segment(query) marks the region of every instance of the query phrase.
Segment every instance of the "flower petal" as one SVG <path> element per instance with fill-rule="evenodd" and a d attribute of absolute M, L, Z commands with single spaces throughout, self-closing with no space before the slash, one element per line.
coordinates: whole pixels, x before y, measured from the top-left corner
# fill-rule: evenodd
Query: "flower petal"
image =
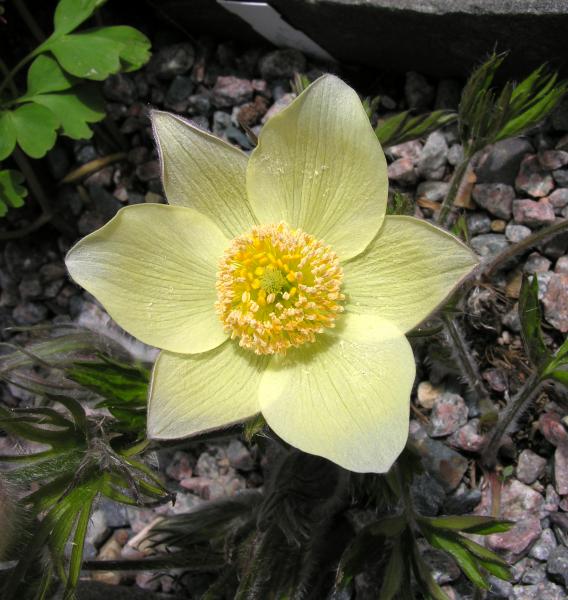
<path fill-rule="evenodd" d="M 478 261 L 475 255 L 465 244 L 449 233 L 422 220 L 404 216 L 387 216 L 379 233 L 363 254 L 344 264 L 344 290 L 348 298 L 349 310 L 358 313 L 373 313 L 393 322 L 405 333 L 425 319 L 456 287 L 464 277 L 470 273 Z"/>
<path fill-rule="evenodd" d="M 184 437 L 240 422 L 253 416 L 259 412 L 258 397 L 258 387 L 262 373 L 268 363 L 268 356 L 260 356 L 241 348 L 233 341 L 229 341 L 206 353 L 191 355 L 179 355 L 163 352 L 159 356 L 154 367 L 149 398 L 147 426 L 149 438 L 158 439 L 172 439 Z"/>
<path fill-rule="evenodd" d="M 341 326 L 333 335 L 326 335 L 324 340 L 298 349 L 282 360 L 271 362 L 262 379 L 259 392 L 261 411 L 271 428 L 286 441 L 301 450 L 327 458 L 347 469 L 357 472 L 386 472 L 403 449 L 408 435 L 409 408 L 410 394 L 415 374 L 415 363 L 409 343 L 396 326 L 375 316 L 347 314 L 342 317 Z"/>
<path fill-rule="evenodd" d="M 246 195 L 246 170 L 248 158 L 243 152 L 212 135 L 196 127 L 181 117 L 163 111 L 152 111 L 151 115 L 153 127 L 162 167 L 162 181 L 169 204 L 193 208 L 211 218 L 229 239 L 235 237 L 250 230 L 256 221 Z"/>
<path fill-rule="evenodd" d="M 189 353 L 202 352 L 220 345 L 227 338 L 215 310 L 216 292 L 215 285 L 217 264 L 229 242 L 207 217 L 191 209 L 157 204 L 132 205 L 121 209 L 113 219 L 103 227 L 79 241 L 69 252 L 66 258 L 66 264 L 72 278 L 100 301 L 117 323 L 134 336 L 148 344 L 176 352 Z"/>
<path fill-rule="evenodd" d="M 385 157 L 356 92 L 335 76 L 327 75 L 317 80 L 288 107 L 270 119 L 261 131 L 257 148 L 252 152 L 247 171 L 247 190 L 252 207 L 260 223 L 276 223 L 283 221 L 294 227 L 298 227 L 331 245 L 343 261 L 362 252 L 375 236 L 384 218 L 386 207 L 388 183 Z"/>

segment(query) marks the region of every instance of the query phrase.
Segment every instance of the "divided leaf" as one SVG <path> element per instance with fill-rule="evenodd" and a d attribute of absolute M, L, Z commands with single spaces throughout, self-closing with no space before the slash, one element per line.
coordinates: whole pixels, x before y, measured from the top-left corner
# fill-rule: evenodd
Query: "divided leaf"
<path fill-rule="evenodd" d="M 15 208 L 21 207 L 28 192 L 25 186 L 21 185 L 25 182 L 24 176 L 19 171 L 13 170 L 0 170 L 0 216 L 4 216 L 7 212 L 9 206 Z"/>
<path fill-rule="evenodd" d="M 128 71 L 134 70 L 140 67 L 149 59 L 150 42 L 146 36 L 132 27 L 124 26 L 98 28 L 75 34 L 67 34 L 47 40 L 42 46 L 42 50 L 48 50 L 53 53 L 61 66 L 69 73 L 77 77 L 100 81 L 121 70 Z"/>
<path fill-rule="evenodd" d="M 26 103 L 14 110 L 4 111 L 0 116 L 0 161 L 13 151 L 16 140 L 24 152 L 33 158 L 41 158 L 52 148 L 56 140 L 56 133 L 59 123 L 52 111 L 45 107 L 37 104 Z"/>
<path fill-rule="evenodd" d="M 27 76 L 27 90 L 25 95 L 17 100 L 22 103 L 29 98 L 36 95 L 66 90 L 72 87 L 73 83 L 72 79 L 65 73 L 54 59 L 45 55 L 39 55 L 33 62 L 29 68 Z"/>
<path fill-rule="evenodd" d="M 63 35 L 68 33 L 75 29 L 91 16 L 96 9 L 106 2 L 106 0 L 60 0 L 56 8 L 54 16 L 54 34 L 59 35 Z"/>
<path fill-rule="evenodd" d="M 431 112 L 419 115 L 412 115 L 411 111 L 406 111 L 385 120 L 376 127 L 375 132 L 382 146 L 385 147 L 396 145 L 424 136 L 456 120 L 458 116 L 453 111 L 441 110 Z"/>
<path fill-rule="evenodd" d="M 105 115 L 102 104 L 102 99 L 97 89 L 84 87 L 72 92 L 48 94 L 41 94 L 30 98 L 30 102 L 49 108 L 59 121 L 62 133 L 73 139 L 89 139 L 93 134 L 89 124 L 102 120 Z"/>

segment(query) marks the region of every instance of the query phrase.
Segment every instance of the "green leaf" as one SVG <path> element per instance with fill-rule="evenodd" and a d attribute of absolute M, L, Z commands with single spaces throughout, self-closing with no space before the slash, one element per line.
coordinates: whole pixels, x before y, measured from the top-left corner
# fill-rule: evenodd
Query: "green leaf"
<path fill-rule="evenodd" d="M 389 118 L 382 122 L 376 127 L 375 132 L 382 146 L 386 147 L 400 144 L 410 140 L 425 136 L 438 129 L 453 122 L 457 119 L 457 115 L 453 111 L 441 110 L 431 112 L 419 115 L 412 115 L 411 111 L 406 111 Z"/>
<path fill-rule="evenodd" d="M 94 11 L 107 0 L 60 0 L 56 8 L 54 16 L 54 34 L 61 35 L 69 33 L 80 25 L 91 16 Z"/>
<path fill-rule="evenodd" d="M 94 80 L 102 81 L 112 74 L 122 70 L 130 71 L 138 68 L 149 59 L 150 42 L 143 34 L 133 28 L 125 26 L 115 26 L 90 30 L 83 33 L 65 35 L 44 44 L 44 48 L 52 52 L 65 70 L 74 76 Z"/>
<path fill-rule="evenodd" d="M 48 108 L 57 118 L 62 128 L 63 133 L 73 139 L 88 139 L 93 135 L 89 124 L 103 119 L 105 115 L 100 98 L 92 89 L 90 93 L 84 89 L 73 92 L 39 95 L 32 97 L 30 101 Z"/>
<path fill-rule="evenodd" d="M 421 517 L 419 521 L 421 525 L 425 524 L 429 527 L 436 529 L 444 529 L 459 532 L 474 533 L 480 535 L 488 535 L 494 533 L 499 533 L 509 531 L 514 524 L 512 521 L 498 520 L 491 517 L 471 515 L 473 516 L 455 516 L 431 518 Z"/>
<path fill-rule="evenodd" d="M 27 103 L 11 111 L 6 111 L 4 118 L 9 119 L 12 127 L 16 134 L 16 139 L 22 150 L 32 158 L 41 158 L 52 148 L 55 143 L 57 135 L 56 133 L 59 123 L 52 111 L 45 107 L 35 104 Z M 12 131 L 8 125 L 8 136 L 10 136 Z"/>
<path fill-rule="evenodd" d="M 121 406 L 125 408 L 129 406 L 145 407 L 150 377 L 150 373 L 148 369 L 142 366 L 125 364 L 107 358 L 101 355 L 99 362 L 76 362 L 66 370 L 66 376 L 70 379 L 93 391 L 108 400 L 112 401 L 113 406 Z"/>
<path fill-rule="evenodd" d="M 407 546 L 412 544 L 411 549 L 409 550 L 414 568 L 414 573 L 417 580 L 420 585 L 420 589 L 428 593 L 428 596 L 434 600 L 450 600 L 448 596 L 434 579 L 430 570 L 423 560 L 416 544 L 413 540 L 410 540 Z"/>
<path fill-rule="evenodd" d="M 406 520 L 404 516 L 395 516 L 386 518 L 368 525 L 363 528 L 352 541 L 342 555 L 338 569 L 338 581 L 345 585 L 356 575 L 362 571 L 367 564 L 371 563 L 379 557 L 384 551 L 384 543 L 385 539 L 399 536 L 406 526 Z"/>
<path fill-rule="evenodd" d="M 122 63 L 122 69 L 127 72 L 136 70 L 148 62 L 151 55 L 150 50 L 151 44 L 148 38 L 141 32 L 129 26 L 114 26 L 101 29 L 99 35 L 118 44 L 122 44 L 120 55 L 120 59 Z"/>
<path fill-rule="evenodd" d="M 554 379 L 555 380 L 563 384 L 568 387 L 568 371 L 564 370 L 555 370 L 551 372 L 546 374 L 548 378 Z"/>
<path fill-rule="evenodd" d="M 500 130 L 496 138 L 498 140 L 519 135 L 546 118 L 558 104 L 567 90 L 567 82 L 557 82 L 557 75 L 546 71 L 545 65 L 543 65 L 534 71 L 524 80 L 513 89 L 510 100 L 508 120 Z"/>
<path fill-rule="evenodd" d="M 489 589 L 489 585 L 480 570 L 479 565 L 475 557 L 462 547 L 456 539 L 456 537 L 449 532 L 442 534 L 440 530 L 435 531 L 424 529 L 423 532 L 429 543 L 434 547 L 442 550 L 451 554 L 458 564 L 463 572 L 473 584 L 482 589 Z"/>
<path fill-rule="evenodd" d="M 248 443 L 249 443 L 253 440 L 254 436 L 263 431 L 266 425 L 266 421 L 260 412 L 257 416 L 245 422 L 243 430 L 243 436 Z"/>
<path fill-rule="evenodd" d="M 405 562 L 403 559 L 400 541 L 396 541 L 394 545 L 388 562 L 383 577 L 383 581 L 380 592 L 379 597 L 380 600 L 393 600 L 398 593 L 402 583 L 403 574 L 405 571 Z"/>
<path fill-rule="evenodd" d="M 466 550 L 479 559 L 486 562 L 495 564 L 507 568 L 508 564 L 505 560 L 495 553 L 487 548 L 464 536 L 459 536 L 459 542 Z"/>
<path fill-rule="evenodd" d="M 0 161 L 3 160 L 13 152 L 16 144 L 16 129 L 12 119 L 12 111 L 2 111 L 0 114 Z"/>
<path fill-rule="evenodd" d="M 541 329 L 541 321 L 542 317 L 538 297 L 538 282 L 537 277 L 535 274 L 530 280 L 524 276 L 521 287 L 519 301 L 519 316 L 521 324 L 521 332 L 524 344 L 528 355 L 531 361 L 537 368 L 541 368 L 550 358 L 550 354 L 544 342 Z"/>
<path fill-rule="evenodd" d="M 25 182 L 24 176 L 19 171 L 13 170 L 0 170 L 0 216 L 5 216 L 9 205 L 14 208 L 20 208 L 24 203 L 24 198 L 28 195 L 28 190 L 21 184 Z"/>
<path fill-rule="evenodd" d="M 39 55 L 33 62 L 28 70 L 27 79 L 27 90 L 25 96 L 18 99 L 18 102 L 22 102 L 32 96 L 48 93 L 66 90 L 72 87 L 73 83 L 70 77 L 65 73 L 54 59 L 46 55 Z"/>

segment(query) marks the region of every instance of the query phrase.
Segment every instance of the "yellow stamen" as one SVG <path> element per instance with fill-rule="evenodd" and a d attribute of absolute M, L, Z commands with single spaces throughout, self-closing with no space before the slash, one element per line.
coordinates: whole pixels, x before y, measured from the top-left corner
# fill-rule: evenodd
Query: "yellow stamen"
<path fill-rule="evenodd" d="M 334 327 L 336 318 L 344 310 L 340 303 L 345 299 L 340 290 L 343 274 L 336 254 L 321 241 L 299 229 L 292 230 L 285 223 L 254 227 L 251 232 L 235 238 L 221 260 L 217 280 L 217 296 L 216 309 L 226 330 L 233 339 L 238 338 L 241 346 L 252 350 L 258 354 L 283 354 L 289 349 L 315 340 L 316 335 L 325 329 Z"/>

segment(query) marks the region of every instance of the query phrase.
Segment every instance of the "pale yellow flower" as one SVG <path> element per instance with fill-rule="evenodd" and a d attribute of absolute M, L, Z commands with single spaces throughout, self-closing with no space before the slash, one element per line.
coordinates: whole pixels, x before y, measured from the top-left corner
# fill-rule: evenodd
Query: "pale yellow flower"
<path fill-rule="evenodd" d="M 415 373 L 413 354 L 404 334 L 426 318 L 473 268 L 477 258 L 458 239 L 424 221 L 405 216 L 385 216 L 388 183 L 384 156 L 357 94 L 335 76 L 323 76 L 262 128 L 258 146 L 249 156 L 175 115 L 157 111 L 152 114 L 168 205 L 137 205 L 123 208 L 111 222 L 78 243 L 66 258 L 71 277 L 95 296 L 122 327 L 141 340 L 162 349 L 153 371 L 148 410 L 148 436 L 155 439 L 180 438 L 243 421 L 261 412 L 272 429 L 291 445 L 357 472 L 385 472 L 406 444 L 410 395 Z"/>

